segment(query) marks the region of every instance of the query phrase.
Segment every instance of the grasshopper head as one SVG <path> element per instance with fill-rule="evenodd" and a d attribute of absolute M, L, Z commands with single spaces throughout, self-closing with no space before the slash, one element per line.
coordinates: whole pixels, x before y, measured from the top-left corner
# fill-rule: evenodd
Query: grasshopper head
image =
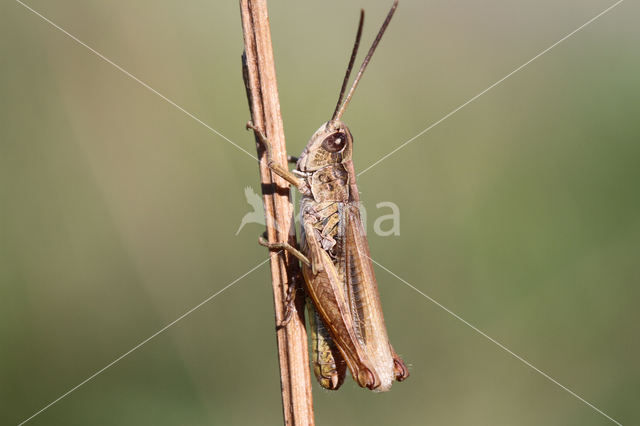
<path fill-rule="evenodd" d="M 330 165 L 337 165 L 351 160 L 353 139 L 348 127 L 341 120 L 342 116 L 352 97 L 358 84 L 380 41 L 398 5 L 398 0 L 395 0 L 360 68 L 348 93 L 344 97 L 350 76 L 357 54 L 361 38 L 364 20 L 364 10 L 360 11 L 360 18 L 355 41 L 334 112 L 330 120 L 321 126 L 310 139 L 297 164 L 298 170 L 304 172 L 312 172 Z"/>
<path fill-rule="evenodd" d="M 327 166 L 340 164 L 351 159 L 353 139 L 350 130 L 343 122 L 337 120 L 324 123 L 314 134 L 309 141 L 305 149 L 298 160 L 297 166 L 298 170 L 305 172 L 312 172 Z"/>

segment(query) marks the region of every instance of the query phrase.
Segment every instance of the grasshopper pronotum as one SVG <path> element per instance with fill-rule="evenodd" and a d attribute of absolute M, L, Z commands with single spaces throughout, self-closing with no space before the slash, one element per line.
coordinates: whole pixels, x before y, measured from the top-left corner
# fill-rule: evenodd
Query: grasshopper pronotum
<path fill-rule="evenodd" d="M 301 218 L 301 251 L 285 243 L 269 243 L 261 238 L 260 243 L 274 249 L 286 249 L 301 260 L 306 292 L 312 303 L 307 303 L 312 331 L 312 357 L 315 375 L 322 387 L 335 390 L 343 383 L 347 366 L 358 385 L 377 391 L 389 390 L 394 380 L 402 381 L 409 376 L 408 369 L 393 349 L 388 339 L 368 244 L 360 217 L 359 196 L 352 159 L 353 139 L 348 127 L 340 120 L 361 78 L 397 7 L 396 0 L 388 14 L 362 64 L 346 97 L 343 99 L 359 46 L 364 20 L 364 11 L 361 11 L 356 38 L 335 110 L 331 118 L 317 130 L 296 162 L 296 168 L 293 172 L 272 162 L 270 143 L 261 131 L 248 123 L 265 147 L 269 165 L 274 172 L 298 188 L 302 195 L 300 212 Z"/>

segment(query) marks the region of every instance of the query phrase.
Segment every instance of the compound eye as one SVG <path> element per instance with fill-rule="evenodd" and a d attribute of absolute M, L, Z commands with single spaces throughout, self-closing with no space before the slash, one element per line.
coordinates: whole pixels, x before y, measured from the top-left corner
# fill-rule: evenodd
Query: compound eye
<path fill-rule="evenodd" d="M 330 152 L 337 152 L 341 150 L 345 147 L 347 139 L 346 135 L 342 132 L 338 132 L 332 134 L 323 140 L 322 147 L 326 150 Z"/>

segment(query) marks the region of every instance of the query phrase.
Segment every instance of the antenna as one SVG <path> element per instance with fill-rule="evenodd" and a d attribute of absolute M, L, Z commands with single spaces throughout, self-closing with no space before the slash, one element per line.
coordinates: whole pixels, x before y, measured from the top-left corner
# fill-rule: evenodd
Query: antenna
<path fill-rule="evenodd" d="M 355 41 L 351 55 L 342 85 L 339 97 L 332 117 L 331 121 L 335 120 L 336 116 L 341 105 L 346 88 L 357 54 L 361 38 L 364 21 L 364 9 L 361 9 L 360 14 L 360 18 L 359 22 Z"/>
<path fill-rule="evenodd" d="M 398 0 L 395 0 L 373 43 L 366 56 L 356 76 L 352 86 L 343 103 L 340 108 L 336 108 L 336 111 L 332 117 L 332 121 L 339 120 L 343 114 L 352 97 L 355 90 L 383 35 L 398 5 Z M 361 20 L 357 39 L 347 72 L 347 78 L 349 76 L 359 41 L 359 37 L 363 21 L 363 11 L 361 11 Z M 340 100 L 341 100 L 347 80 L 346 77 L 343 83 L 343 90 L 341 91 Z"/>

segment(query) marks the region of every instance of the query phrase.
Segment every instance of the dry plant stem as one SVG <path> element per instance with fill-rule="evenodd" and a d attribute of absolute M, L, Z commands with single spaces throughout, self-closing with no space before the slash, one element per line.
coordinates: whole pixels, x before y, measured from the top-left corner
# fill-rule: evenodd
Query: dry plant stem
<path fill-rule="evenodd" d="M 283 127 L 278 95 L 266 0 L 240 0 L 245 50 L 243 57 L 243 71 L 253 124 L 265 133 L 273 147 L 273 158 L 277 164 L 287 167 L 287 160 Z M 285 327 L 276 327 L 284 420 L 286 425 L 314 425 L 307 339 L 304 318 L 304 292 L 296 292 L 296 311 Z M 268 242 L 286 242 L 296 247 L 295 226 L 292 220 L 293 208 L 290 201 L 289 183 L 270 171 L 263 146 L 256 139 L 265 213 Z M 300 272 L 297 260 L 284 250 L 270 252 L 276 326 L 280 325 L 286 313 L 288 289 Z"/>

